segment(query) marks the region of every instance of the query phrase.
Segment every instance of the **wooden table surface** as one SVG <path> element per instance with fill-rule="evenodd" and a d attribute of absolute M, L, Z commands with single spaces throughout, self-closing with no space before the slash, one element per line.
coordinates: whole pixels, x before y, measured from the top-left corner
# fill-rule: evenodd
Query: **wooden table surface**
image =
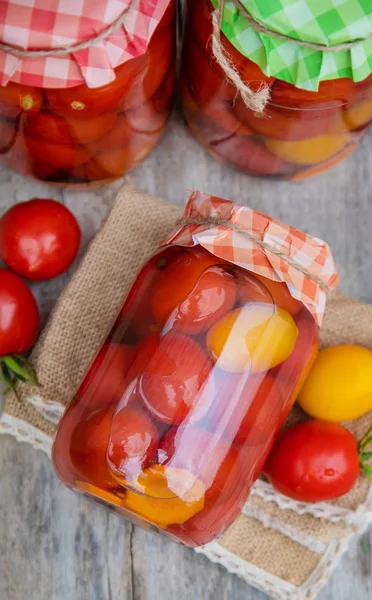
<path fill-rule="evenodd" d="M 58 482 L 48 457 L 26 444 L 19 444 L 9 436 L 0 436 L 0 600 L 159 600 L 263 600 L 266 596 L 192 551 L 132 526 L 119 517 L 75 495 Z M 341 289 L 362 298 L 372 298 L 372 135 L 366 137 L 360 148 L 352 157 L 329 172 L 304 182 L 292 183 L 251 178 L 216 163 L 186 132 L 180 116 L 176 115 L 171 119 L 166 135 L 157 149 L 131 177 L 136 185 L 182 205 L 188 188 L 199 189 L 249 205 L 327 240 L 331 246 L 342 277 Z M 85 246 L 107 212 L 120 182 L 92 191 L 56 189 L 24 178 L 3 168 L 0 172 L 0 212 L 15 202 L 35 197 L 53 197 L 62 201 L 75 212 L 83 229 Z M 319 600 L 372 600 L 372 552 L 362 550 L 361 540 L 356 540 L 342 560 L 342 564 L 319 596 Z M 67 275 L 33 287 L 45 320 L 68 279 Z M 372 532 L 362 538 L 372 548 Z"/>

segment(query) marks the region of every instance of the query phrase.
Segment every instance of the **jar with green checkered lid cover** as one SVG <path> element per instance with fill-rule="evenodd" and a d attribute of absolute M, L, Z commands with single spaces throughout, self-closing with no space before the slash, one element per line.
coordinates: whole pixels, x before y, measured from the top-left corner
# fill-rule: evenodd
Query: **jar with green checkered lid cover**
<path fill-rule="evenodd" d="M 182 102 L 188 126 L 197 139 L 218 159 L 250 174 L 291 179 L 300 179 L 322 172 L 347 157 L 359 144 L 372 119 L 372 3 L 367 0 L 252 0 L 186 0 L 186 7 L 181 78 Z"/>

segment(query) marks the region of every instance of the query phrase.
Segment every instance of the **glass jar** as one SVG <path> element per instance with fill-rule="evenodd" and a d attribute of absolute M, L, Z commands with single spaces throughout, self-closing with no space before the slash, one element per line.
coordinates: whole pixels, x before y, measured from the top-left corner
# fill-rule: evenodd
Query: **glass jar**
<path fill-rule="evenodd" d="M 176 0 L 169 0 L 167 7 L 149 41 L 145 52 L 137 56 L 131 47 L 126 51 L 134 56 L 114 69 L 116 78 L 110 83 L 97 87 L 90 87 L 85 83 L 68 87 L 35 87 L 11 81 L 0 88 L 0 151 L 2 161 L 11 168 L 25 175 L 30 175 L 48 182 L 67 183 L 87 183 L 111 180 L 122 176 L 142 162 L 157 144 L 163 133 L 172 104 L 175 76 L 175 40 L 176 24 L 175 20 Z"/>
<path fill-rule="evenodd" d="M 190 131 L 208 150 L 215 158 L 249 174 L 297 180 L 323 172 L 345 158 L 357 148 L 372 119 L 372 75 L 357 84 L 349 78 L 321 81 L 317 92 L 300 89 L 279 79 L 266 76 L 256 64 L 241 54 L 221 32 L 221 40 L 226 53 L 240 77 L 254 91 L 258 91 L 264 84 L 270 88 L 270 99 L 263 113 L 254 112 L 246 106 L 242 97 L 214 58 L 211 46 L 213 6 L 211 0 L 187 0 L 181 76 L 182 106 Z"/>
<path fill-rule="evenodd" d="M 286 285 L 257 275 L 215 256 L 199 245 L 188 248 L 168 244 L 152 256 L 139 273 L 109 335 L 90 368 L 76 396 L 61 420 L 53 449 L 55 471 L 66 485 L 99 501 L 139 524 L 191 546 L 203 545 L 218 536 L 238 515 L 307 374 L 318 350 L 319 327 L 306 307 L 291 296 Z"/>

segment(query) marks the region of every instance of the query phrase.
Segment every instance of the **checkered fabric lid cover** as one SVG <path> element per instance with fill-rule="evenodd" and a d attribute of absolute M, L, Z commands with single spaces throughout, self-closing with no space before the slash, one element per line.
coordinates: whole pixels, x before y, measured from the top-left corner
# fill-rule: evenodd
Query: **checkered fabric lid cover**
<path fill-rule="evenodd" d="M 185 217 L 193 217 L 207 219 L 212 217 L 228 221 L 242 229 L 240 232 L 225 225 L 193 224 L 185 224 L 168 236 L 163 243 L 184 246 L 193 246 L 199 244 L 213 254 L 249 271 L 278 282 L 285 282 L 292 296 L 302 302 L 309 310 L 319 325 L 321 325 L 326 303 L 326 293 L 317 282 L 304 274 L 281 257 L 260 246 L 243 234 L 245 231 L 291 259 L 315 277 L 320 279 L 330 291 L 335 289 L 340 281 L 329 246 L 324 241 L 313 237 L 250 208 L 200 192 L 193 192 L 185 209 Z"/>
<path fill-rule="evenodd" d="M 372 0 L 239 0 L 258 24 L 264 25 L 267 29 L 301 41 L 320 44 L 327 47 L 360 40 L 357 44 L 350 48 L 331 52 L 312 49 L 293 42 L 275 38 L 268 34 L 255 31 L 237 7 L 237 3 L 232 0 L 226 0 L 224 5 L 222 31 L 236 48 L 244 55 L 257 64 L 266 75 L 275 77 L 307 90 L 317 91 L 320 81 L 348 77 L 358 83 L 372 73 L 372 37 L 367 38 L 372 32 Z M 218 0 L 211 0 L 215 8 L 218 4 Z"/>
<path fill-rule="evenodd" d="M 93 38 L 115 21 L 129 5 L 124 23 L 110 35 L 99 43 L 73 53 L 61 56 L 35 57 L 20 57 L 0 50 L 0 84 L 5 85 L 10 81 L 33 86 L 49 88 L 58 88 L 69 87 L 85 83 L 90 87 L 98 87 L 109 83 L 115 79 L 114 68 L 132 58 L 143 54 L 154 31 L 171 0 L 0 0 L 0 42 L 26 50 L 46 50 L 74 45 Z"/>

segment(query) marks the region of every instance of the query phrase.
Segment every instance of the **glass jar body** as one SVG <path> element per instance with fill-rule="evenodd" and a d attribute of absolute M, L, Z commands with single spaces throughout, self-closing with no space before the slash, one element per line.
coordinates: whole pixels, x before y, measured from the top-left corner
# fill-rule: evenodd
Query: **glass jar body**
<path fill-rule="evenodd" d="M 347 78 L 320 82 L 318 92 L 305 91 L 273 77 L 267 77 L 257 65 L 239 53 L 222 33 L 221 39 L 224 47 L 242 80 L 248 83 L 252 91 L 256 91 L 264 84 L 270 87 L 270 100 L 262 115 L 250 110 L 217 63 L 211 48 L 212 23 L 211 18 L 213 7 L 210 0 L 187 0 L 181 78 L 182 104 L 187 123 L 192 133 L 209 151 L 217 159 L 252 175 L 267 176 L 296 180 L 314 175 L 326 170 L 345 158 L 357 147 L 372 119 L 372 76 L 358 84 Z"/>
<path fill-rule="evenodd" d="M 259 277 L 214 256 L 199 246 L 188 248 L 168 246 L 157 252 L 141 270 L 106 341 L 90 368 L 76 396 L 61 421 L 53 448 L 55 470 L 67 486 L 89 495 L 143 526 L 161 532 L 186 545 L 195 546 L 207 543 L 220 534 L 238 515 L 307 374 L 318 350 L 318 327 L 307 309 L 290 295 L 285 285 Z"/>
<path fill-rule="evenodd" d="M 0 88 L 0 146 L 1 160 L 8 166 L 20 173 L 53 183 L 72 184 L 86 184 L 109 181 L 120 177 L 140 164 L 157 144 L 163 133 L 172 105 L 175 77 L 175 66 L 176 0 L 171 0 L 143 55 L 130 59 L 115 69 L 116 78 L 112 83 L 96 88 L 88 88 L 86 84 L 65 88 L 45 88 L 26 86 L 11 82 Z"/>

